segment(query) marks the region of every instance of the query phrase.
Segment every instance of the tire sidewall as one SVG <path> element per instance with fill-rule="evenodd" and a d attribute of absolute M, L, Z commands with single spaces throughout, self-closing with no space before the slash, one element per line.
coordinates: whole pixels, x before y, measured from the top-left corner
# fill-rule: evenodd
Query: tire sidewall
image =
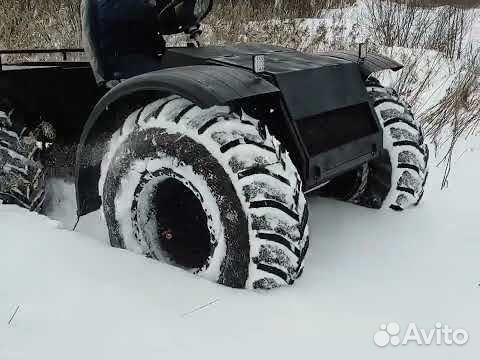
<path fill-rule="evenodd" d="M 188 186 L 203 202 L 208 201 L 208 205 L 201 204 L 212 209 L 207 215 L 214 225 L 209 224 L 211 234 L 216 240 L 215 248 L 208 263 L 198 272 L 203 277 L 231 287 L 244 288 L 247 280 L 250 263 L 249 229 L 248 222 L 242 203 L 229 175 L 212 153 L 204 146 L 181 131 L 173 132 L 160 128 L 136 129 L 120 144 L 111 160 L 103 188 L 103 207 L 110 234 L 112 245 L 116 247 L 127 248 L 136 252 L 142 251 L 142 246 L 125 240 L 134 232 L 134 223 L 128 213 L 131 212 L 130 205 L 134 200 L 135 189 L 145 171 L 152 173 L 167 166 L 193 186 Z M 124 203 L 129 205 L 121 209 L 116 205 Z"/>

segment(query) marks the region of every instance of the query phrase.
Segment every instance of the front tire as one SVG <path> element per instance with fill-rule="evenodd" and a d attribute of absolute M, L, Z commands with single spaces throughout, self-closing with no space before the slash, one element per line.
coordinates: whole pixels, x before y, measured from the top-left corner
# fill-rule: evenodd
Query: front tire
<path fill-rule="evenodd" d="M 282 151 L 279 143 L 260 122 L 243 114 L 234 113 L 230 107 L 215 107 L 203 110 L 187 100 L 175 95 L 159 100 L 136 111 L 127 118 L 122 128 L 113 137 L 103 162 L 99 189 L 102 196 L 103 208 L 113 246 L 128 249 L 181 267 L 218 283 L 235 288 L 271 288 L 293 284 L 302 273 L 308 245 L 308 210 L 299 175 L 287 153 Z"/>

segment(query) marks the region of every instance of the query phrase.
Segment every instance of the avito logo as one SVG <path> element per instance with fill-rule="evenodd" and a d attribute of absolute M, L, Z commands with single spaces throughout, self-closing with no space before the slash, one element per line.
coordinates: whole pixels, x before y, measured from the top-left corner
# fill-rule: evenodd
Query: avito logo
<path fill-rule="evenodd" d="M 384 347 L 388 345 L 394 346 L 405 345 L 412 343 L 419 345 L 434 345 L 438 346 L 445 345 L 456 345 L 460 346 L 466 344 L 469 339 L 468 333 L 463 329 L 453 329 L 439 322 L 436 323 L 434 328 L 428 329 L 419 328 L 415 323 L 409 323 L 403 334 L 400 325 L 394 321 L 388 324 L 382 324 L 379 331 L 376 332 L 373 339 L 375 344 L 380 347 Z"/>

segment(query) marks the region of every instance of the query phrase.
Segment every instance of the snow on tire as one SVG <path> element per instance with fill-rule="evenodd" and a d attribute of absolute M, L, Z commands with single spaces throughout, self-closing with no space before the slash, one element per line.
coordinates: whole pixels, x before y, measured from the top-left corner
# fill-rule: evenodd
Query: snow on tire
<path fill-rule="evenodd" d="M 423 197 L 428 176 L 429 149 L 425 141 L 421 124 L 415 118 L 408 105 L 400 99 L 397 93 L 392 89 L 381 86 L 378 80 L 374 79 L 367 84 L 367 90 L 374 104 L 374 108 L 383 128 L 384 136 L 384 150 L 380 158 L 371 162 L 363 175 L 366 180 L 365 190 L 353 200 L 358 204 L 376 208 L 383 206 L 399 211 L 418 205 Z"/>
<path fill-rule="evenodd" d="M 103 161 L 99 189 L 112 245 L 146 255 L 179 266 L 211 280 L 234 288 L 272 288 L 293 284 L 302 273 L 308 245 L 308 210 L 299 175 L 289 156 L 280 144 L 260 122 L 243 113 L 238 114 L 227 106 L 201 109 L 189 101 L 177 96 L 169 96 L 135 111 L 126 120 L 122 128 L 114 134 Z"/>
<path fill-rule="evenodd" d="M 34 151 L 31 151 L 32 146 L 27 145 L 23 138 L 19 137 L 17 133 L 11 130 L 12 122 L 9 114 L 0 110 L 0 204 L 13 204 L 18 205 L 32 211 L 40 211 L 45 198 L 45 171 L 42 165 L 34 159 Z"/>
<path fill-rule="evenodd" d="M 402 101 L 393 89 L 381 86 L 377 79 L 371 78 L 367 83 L 367 90 L 383 129 L 384 148 L 379 158 L 357 169 L 351 171 L 334 179 L 319 191 L 319 195 L 336 198 L 363 206 L 377 209 L 385 207 L 400 211 L 419 204 L 423 197 L 428 174 L 429 149 L 425 143 L 421 125 L 414 117 L 408 105 Z"/>

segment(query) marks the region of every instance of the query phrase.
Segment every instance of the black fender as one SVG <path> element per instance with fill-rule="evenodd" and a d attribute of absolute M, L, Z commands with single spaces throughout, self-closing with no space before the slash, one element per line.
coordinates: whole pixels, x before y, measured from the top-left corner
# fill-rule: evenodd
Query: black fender
<path fill-rule="evenodd" d="M 387 70 L 400 71 L 404 66 L 398 62 L 392 59 L 385 56 L 379 54 L 369 53 L 364 60 L 360 60 L 358 51 L 348 50 L 338 51 L 327 52 L 319 55 L 323 56 L 340 59 L 359 64 L 361 74 L 364 79 L 368 78 L 371 74 L 380 71 Z"/>
<path fill-rule="evenodd" d="M 114 114 L 117 105 L 132 103 L 137 104 L 138 108 L 167 94 L 176 94 L 188 99 L 202 108 L 206 108 L 216 105 L 224 105 L 242 99 L 265 94 L 278 93 L 279 89 L 267 81 L 246 70 L 229 67 L 209 65 L 200 65 L 165 69 L 134 77 L 122 82 L 107 93 L 94 108 L 83 130 L 77 151 L 76 164 L 76 182 L 77 212 L 78 216 L 82 216 L 101 208 L 101 199 L 98 193 L 98 182 L 100 175 L 100 166 L 107 147 L 108 142 L 115 131 L 124 124 L 114 120 Z"/>

